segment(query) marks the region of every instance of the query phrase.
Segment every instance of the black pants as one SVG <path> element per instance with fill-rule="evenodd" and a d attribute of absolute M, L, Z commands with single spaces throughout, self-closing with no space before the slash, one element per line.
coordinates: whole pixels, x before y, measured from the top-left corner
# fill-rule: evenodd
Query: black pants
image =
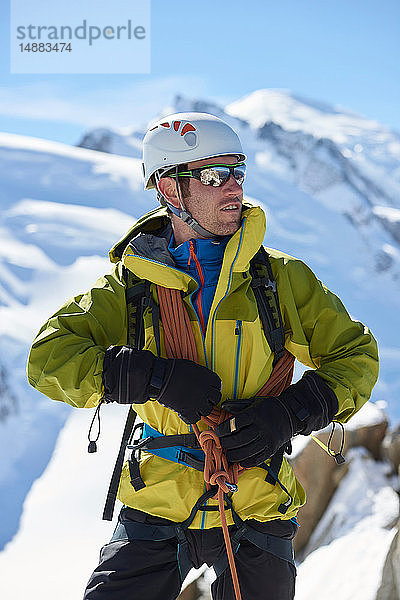
<path fill-rule="evenodd" d="M 91 576 L 84 595 L 84 600 L 175 600 L 180 593 L 182 582 L 177 559 L 177 540 L 173 538 L 165 541 L 136 541 L 118 540 L 105 545 L 101 550 L 99 564 Z M 246 540 L 242 540 L 235 558 L 241 592 L 243 599 L 260 600 L 294 600 L 296 570 L 291 564 L 253 545 Z M 206 530 L 187 530 L 190 554 L 193 567 L 198 568 L 205 563 L 210 566 L 226 551 L 221 528 L 213 528 Z M 253 520 L 248 523 L 257 530 L 292 540 L 298 527 L 292 522 L 279 520 L 263 523 Z M 212 600 L 235 600 L 230 567 L 211 584 Z M 121 518 L 153 524 L 171 524 L 171 521 L 154 517 L 133 509 L 123 508 L 121 512 Z"/>

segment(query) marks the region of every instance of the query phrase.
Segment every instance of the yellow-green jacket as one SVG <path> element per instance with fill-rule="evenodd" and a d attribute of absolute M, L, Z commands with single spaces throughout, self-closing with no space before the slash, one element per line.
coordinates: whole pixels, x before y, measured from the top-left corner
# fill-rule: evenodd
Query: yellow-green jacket
<path fill-rule="evenodd" d="M 214 370 L 222 380 L 223 399 L 232 398 L 236 372 L 237 398 L 251 398 L 261 388 L 271 373 L 273 358 L 262 329 L 254 296 L 250 287 L 249 262 L 261 245 L 265 234 L 265 215 L 259 207 L 245 207 L 240 229 L 228 241 L 204 339 L 189 295 L 197 289 L 197 283 L 186 273 L 151 257 L 138 254 L 127 242 L 140 233 L 151 233 L 167 223 L 165 210 L 160 208 L 144 216 L 110 252 L 111 261 L 115 264 L 111 273 L 99 279 L 91 290 L 70 300 L 44 324 L 33 343 L 28 362 L 28 378 L 31 385 L 54 400 L 60 400 L 77 407 L 93 407 L 103 398 L 102 365 L 105 350 L 111 345 L 127 344 L 127 315 L 122 269 L 123 264 L 137 276 L 158 285 L 181 290 L 194 332 L 200 362 Z M 331 387 L 337 396 L 339 408 L 335 419 L 345 423 L 368 399 L 377 377 L 378 365 L 376 341 L 365 326 L 351 319 L 339 299 L 324 286 L 304 263 L 283 253 L 268 249 L 280 301 L 287 349 L 303 364 L 317 371 Z M 187 518 L 195 502 L 205 490 L 202 472 L 148 453 L 143 453 L 140 468 L 145 487 L 135 492 L 130 482 L 128 466 L 124 466 L 118 493 L 119 499 L 128 506 L 178 522 Z M 254 518 L 263 521 L 279 518 L 291 519 L 305 501 L 305 493 L 285 458 L 279 473 L 279 478 L 295 500 L 284 516 L 278 511 L 279 505 L 287 501 L 287 495 L 278 487 L 265 482 L 266 471 L 256 466 L 244 471 L 239 478 L 239 489 L 232 497 L 235 509 L 242 519 Z M 153 400 L 134 407 L 141 419 L 163 434 L 187 433 L 190 428 L 173 412 Z M 218 511 L 201 511 L 191 525 L 195 528 L 220 526 Z M 145 314 L 145 348 L 157 353 L 150 316 Z M 240 344 L 235 329 L 238 320 L 242 321 Z M 156 290 L 153 284 L 151 293 L 157 302 Z M 161 326 L 161 346 L 164 357 L 163 335 Z"/>

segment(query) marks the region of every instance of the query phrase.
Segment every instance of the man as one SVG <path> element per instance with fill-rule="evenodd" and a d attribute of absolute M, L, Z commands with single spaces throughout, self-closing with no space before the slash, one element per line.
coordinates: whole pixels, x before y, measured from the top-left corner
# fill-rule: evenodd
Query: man
<path fill-rule="evenodd" d="M 265 217 L 261 208 L 244 203 L 245 156 L 238 136 L 224 121 L 204 113 L 180 113 L 163 118 L 144 137 L 143 165 L 146 189 L 155 189 L 163 207 L 145 215 L 109 253 L 114 266 L 112 273 L 100 279 L 90 291 L 66 303 L 42 328 L 33 344 L 28 365 L 29 383 L 50 397 L 78 407 L 96 406 L 102 400 L 132 404 L 144 423 L 140 463 L 133 458 L 125 464 L 119 486 L 119 498 L 124 504 L 113 540 L 101 549 L 100 563 L 92 575 L 85 592 L 85 600 L 173 599 L 178 596 L 183 579 L 191 566 L 214 565 L 217 575 L 211 591 L 215 600 L 233 600 L 235 594 L 226 556 L 214 486 L 205 491 L 201 448 L 181 440 L 193 440 L 193 429 L 206 430 L 207 415 L 219 413 L 223 422 L 214 426 L 229 465 L 241 465 L 237 483 L 230 481 L 225 498 L 228 524 L 233 543 L 242 598 L 282 600 L 294 598 L 295 567 L 291 555 L 291 541 L 297 529 L 295 516 L 306 497 L 283 454 L 293 436 L 324 428 L 333 420 L 345 423 L 368 399 L 377 376 L 377 345 L 367 328 L 351 319 L 338 298 L 323 286 L 303 262 L 268 248 L 268 280 L 258 277 L 254 267 L 265 233 Z M 144 338 L 135 349 L 127 343 L 131 320 L 126 280 L 132 275 L 135 282 L 150 282 L 150 295 L 143 315 L 136 315 L 135 334 L 143 316 Z M 270 318 L 271 332 L 260 315 L 260 287 L 268 288 L 275 312 Z M 310 368 L 299 382 L 289 385 L 293 356 Z M 284 383 L 279 368 L 288 363 Z M 217 410 L 223 404 L 230 414 Z"/>

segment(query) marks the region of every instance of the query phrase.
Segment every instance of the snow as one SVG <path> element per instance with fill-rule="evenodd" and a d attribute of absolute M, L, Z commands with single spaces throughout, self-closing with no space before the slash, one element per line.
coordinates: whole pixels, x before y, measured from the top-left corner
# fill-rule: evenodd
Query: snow
<path fill-rule="evenodd" d="M 10 375 L 8 381 L 10 392 L 16 400 L 8 417 L 0 422 L 0 436 L 8 452 L 1 455 L 0 474 L 0 510 L 7 516 L 0 529 L 0 548 L 17 533 L 23 502 L 33 483 L 42 473 L 51 457 L 58 434 L 70 411 L 66 405 L 53 403 L 27 385 L 25 372 L 28 348 L 42 323 L 73 295 L 83 292 L 111 267 L 107 255 L 109 248 L 135 221 L 134 211 L 139 216 L 142 211 L 140 200 L 142 189 L 140 161 L 32 138 L 0 134 L 0 175 L 2 183 L 0 201 L 0 365 Z M 133 191 L 140 188 L 138 203 L 132 203 Z M 124 205 L 132 210 L 130 215 L 119 210 Z"/>
<path fill-rule="evenodd" d="M 364 427 L 371 427 L 387 421 L 386 408 L 387 410 L 387 404 L 381 400 L 377 402 L 368 402 L 362 406 L 362 407 L 350 420 L 345 426 L 345 429 L 349 431 L 355 430 Z"/>
<path fill-rule="evenodd" d="M 3 185 L 0 196 L 0 206 L 4 210 L 27 197 L 37 200 L 91 206 L 98 208 L 116 208 L 132 214 L 137 210 L 141 213 L 143 207 L 149 206 L 149 197 L 143 191 L 141 160 L 137 158 L 120 156 L 59 143 L 11 134 L 0 133 L 0 175 Z M 136 194 L 134 207 L 132 194 Z"/>
<path fill-rule="evenodd" d="M 87 132 L 79 143 L 80 147 L 90 148 L 104 151 L 121 156 L 128 156 L 137 158 L 141 158 L 142 152 L 142 138 L 145 133 L 139 133 L 127 131 L 125 133 L 122 131 L 109 130 L 104 128 L 99 128 Z"/>
<path fill-rule="evenodd" d="M 328 507 L 313 533 L 305 552 L 306 559 L 299 565 L 295 600 L 307 600 L 317 596 L 321 600 L 375 600 L 386 556 L 396 530 L 395 526 L 399 516 L 399 498 L 389 477 L 391 466 L 387 463 L 377 463 L 370 457 L 365 449 L 356 448 L 349 451 L 347 457 L 349 469 L 339 486 Z"/>
<path fill-rule="evenodd" d="M 258 90 L 224 107 L 225 111 L 234 118 L 247 120 L 258 137 L 263 131 L 264 126 L 272 124 L 281 128 L 284 133 L 283 146 L 263 148 L 262 152 L 267 152 L 268 159 L 258 159 L 262 161 L 269 160 L 275 170 L 286 171 L 286 176 L 293 178 L 296 170 L 308 169 L 303 184 L 309 184 L 311 173 L 316 169 L 319 180 L 328 163 L 332 168 L 325 172 L 333 175 L 333 165 L 340 171 L 344 169 L 346 184 L 355 184 L 360 177 L 371 181 L 365 189 L 367 195 L 373 196 L 376 186 L 380 189 L 375 202 L 393 207 L 394 199 L 400 197 L 400 135 L 377 122 L 362 117 L 342 108 L 314 102 L 281 90 Z M 314 148 L 318 152 L 309 163 L 303 147 Z M 317 155 L 324 147 L 328 152 L 324 157 L 320 154 L 320 160 L 316 161 Z M 339 161 L 339 153 L 348 161 Z M 275 131 L 274 136 L 280 137 L 281 133 Z M 271 148 L 275 156 L 271 159 Z M 296 156 L 300 150 L 300 158 Z"/>
<path fill-rule="evenodd" d="M 81 597 L 90 573 L 97 564 L 99 548 L 110 539 L 115 524 L 100 520 L 107 488 L 118 449 L 124 423 L 127 407 L 111 405 L 102 408 L 102 432 L 96 454 L 87 454 L 87 434 L 94 410 L 73 411 L 58 438 L 52 459 L 42 477 L 35 482 L 25 503 L 19 533 L 0 555 L 0 597 L 9 600 L 19 600 L 26 597 L 65 600 Z M 24 574 L 21 578 L 21 564 Z"/>
<path fill-rule="evenodd" d="M 292 451 L 289 458 L 293 459 L 300 454 L 309 443 L 314 443 L 310 437 L 309 436 L 305 436 L 297 435 L 292 441 Z"/>
<path fill-rule="evenodd" d="M 296 96 L 287 91 L 265 89 L 256 91 L 228 105 L 225 109 L 228 114 L 244 119 L 250 123 L 253 128 L 258 128 L 268 121 L 283 124 L 290 130 L 296 131 L 300 129 L 319 137 L 328 137 L 341 143 L 358 135 L 370 136 L 376 131 L 382 132 L 382 127 L 378 122 L 361 118 L 357 115 L 340 107 L 333 107 L 327 104 L 317 103 Z M 359 152 L 363 145 L 353 143 L 351 149 Z M 390 136 L 390 130 L 384 130 Z"/>
<path fill-rule="evenodd" d="M 131 160 L 125 161 L 113 154 L 104 154 L 90 149 L 82 148 L 44 139 L 24 136 L 15 134 L 0 132 L 0 147 L 18 150 L 20 153 L 26 151 L 56 155 L 60 157 L 70 158 L 74 160 L 91 161 L 100 164 L 108 163 L 112 165 L 130 165 L 138 161 Z"/>
<path fill-rule="evenodd" d="M 318 547 L 328 544 L 337 538 L 345 535 L 374 527 L 381 528 L 390 528 L 394 526 L 399 515 L 399 498 L 392 486 L 396 484 L 391 478 L 392 466 L 386 462 L 377 462 L 372 459 L 367 450 L 361 447 L 350 449 L 347 455 L 348 471 L 342 481 L 331 502 L 313 533 L 306 549 L 305 553 L 309 554 Z"/>
<path fill-rule="evenodd" d="M 100 255 L 104 247 L 110 246 L 135 222 L 132 217 L 113 208 L 98 208 L 28 199 L 23 199 L 3 214 L 5 221 L 12 231 L 22 230 L 35 246 L 47 251 L 51 250 L 51 256 L 59 264 L 69 263 L 82 254 L 91 255 Z M 21 265 L 21 259 L 13 262 Z M 43 260 L 48 260 L 45 254 Z M 27 255 L 26 249 L 23 254 Z"/>
<path fill-rule="evenodd" d="M 387 531 L 377 528 L 370 528 L 357 533 L 350 533 L 317 550 L 299 567 L 298 572 L 295 600 L 309 600 L 316 597 L 321 600 L 375 600 L 378 586 L 385 558 L 396 530 Z"/>
<path fill-rule="evenodd" d="M 375 214 L 392 222 L 393 223 L 399 223 L 400 221 L 400 209 L 388 207 L 380 206 L 374 206 L 373 210 Z"/>

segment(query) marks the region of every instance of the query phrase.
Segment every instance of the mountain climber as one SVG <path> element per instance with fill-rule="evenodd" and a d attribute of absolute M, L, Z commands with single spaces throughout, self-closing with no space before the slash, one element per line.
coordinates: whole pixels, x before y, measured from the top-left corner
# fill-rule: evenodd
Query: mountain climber
<path fill-rule="evenodd" d="M 324 428 L 333 421 L 344 424 L 367 401 L 377 377 L 378 364 L 376 342 L 367 328 L 351 319 L 340 300 L 321 283 L 303 262 L 276 250 L 262 248 L 266 228 L 264 211 L 242 199 L 247 160 L 236 132 L 223 120 L 205 113 L 180 113 L 164 117 L 150 128 L 143 141 L 143 170 L 146 189 L 155 189 L 162 206 L 143 216 L 111 250 L 112 272 L 99 279 L 88 292 L 71 299 L 44 324 L 33 343 L 28 362 L 29 383 L 49 397 L 79 407 L 96 407 L 107 401 L 130 405 L 128 416 L 137 413 L 143 422 L 141 439 L 134 443 L 131 458 L 124 464 L 117 494 L 123 504 L 112 540 L 101 549 L 100 561 L 89 580 L 84 600 L 175 599 L 191 566 L 213 565 L 217 576 L 211 587 L 214 600 L 238 598 L 280 600 L 293 599 L 296 573 L 291 544 L 297 529 L 296 514 L 305 501 L 305 493 L 285 457 L 292 437 Z M 294 358 L 309 368 L 298 382 L 291 385 Z M 131 436 L 132 422 L 123 436 L 122 457 Z M 235 556 L 228 565 L 229 543 Z M 220 525 L 226 517 L 227 528 Z"/>

